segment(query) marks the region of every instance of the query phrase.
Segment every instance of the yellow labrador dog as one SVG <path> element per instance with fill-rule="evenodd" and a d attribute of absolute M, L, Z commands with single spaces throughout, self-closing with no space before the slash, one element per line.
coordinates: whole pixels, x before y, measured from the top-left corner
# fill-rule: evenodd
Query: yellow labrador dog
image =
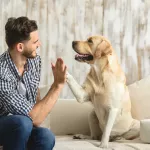
<path fill-rule="evenodd" d="M 110 139 L 113 140 L 120 138 L 133 139 L 139 136 L 139 131 L 140 125 L 139 121 L 132 118 L 131 111 L 131 103 L 127 86 L 126 85 L 126 77 L 119 64 L 114 50 L 111 45 L 107 39 L 101 36 L 93 36 L 84 41 L 73 41 L 72 44 L 74 51 L 78 53 L 75 57 L 76 61 L 83 62 L 90 64 L 91 68 L 87 76 L 83 85 L 81 86 L 76 82 L 72 75 L 67 72 L 67 82 L 78 102 L 82 103 L 84 102 L 91 101 L 94 107 L 93 111 L 89 115 L 89 124 L 91 132 L 91 139 L 100 139 L 101 141 L 100 147 L 106 148 Z"/>

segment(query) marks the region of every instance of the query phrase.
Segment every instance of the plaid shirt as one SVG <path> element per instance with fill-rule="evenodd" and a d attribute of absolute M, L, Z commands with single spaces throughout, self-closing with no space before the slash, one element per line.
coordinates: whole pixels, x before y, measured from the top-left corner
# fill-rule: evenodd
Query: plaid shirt
<path fill-rule="evenodd" d="M 28 59 L 27 60 L 26 68 L 22 78 L 22 82 L 23 82 L 26 89 L 26 95 L 19 93 L 17 89 L 20 79 L 20 77 L 17 69 L 10 56 L 9 51 L 5 51 L 0 57 L 0 116 L 7 115 L 10 113 L 16 115 L 23 115 L 28 116 L 28 114 L 35 104 L 36 102 L 37 91 L 40 79 L 41 63 L 41 61 L 40 56 L 36 56 L 36 58 Z"/>

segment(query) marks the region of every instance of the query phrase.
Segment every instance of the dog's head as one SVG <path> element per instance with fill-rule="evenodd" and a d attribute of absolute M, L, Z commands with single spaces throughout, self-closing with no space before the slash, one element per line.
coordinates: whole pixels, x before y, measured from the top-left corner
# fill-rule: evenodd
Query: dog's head
<path fill-rule="evenodd" d="M 72 42 L 72 46 L 75 51 L 76 52 L 78 53 L 75 57 L 76 60 L 80 62 L 85 62 L 91 64 L 95 62 L 95 60 L 100 59 L 103 57 L 104 57 L 108 55 L 112 54 L 112 48 L 109 42 L 102 36 L 91 36 L 93 37 L 89 37 L 86 41 L 74 41 Z"/>

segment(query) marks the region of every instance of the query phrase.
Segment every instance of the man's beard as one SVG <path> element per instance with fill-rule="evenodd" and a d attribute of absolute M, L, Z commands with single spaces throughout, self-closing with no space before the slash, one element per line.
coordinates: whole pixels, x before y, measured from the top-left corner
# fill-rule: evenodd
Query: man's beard
<path fill-rule="evenodd" d="M 33 52 L 36 50 L 23 50 L 25 51 L 21 54 L 27 58 L 35 58 L 36 56 L 37 55 L 33 55 Z"/>

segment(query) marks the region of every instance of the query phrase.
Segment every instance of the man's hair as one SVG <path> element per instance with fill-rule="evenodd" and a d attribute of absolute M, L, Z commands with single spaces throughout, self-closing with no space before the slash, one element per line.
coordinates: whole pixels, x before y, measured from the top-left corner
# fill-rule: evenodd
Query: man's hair
<path fill-rule="evenodd" d="M 16 18 L 10 17 L 12 18 L 8 18 L 8 20 L 5 26 L 5 39 L 7 44 L 9 48 L 13 48 L 14 45 L 20 42 L 26 41 L 30 40 L 30 33 L 37 30 L 38 28 L 38 27 L 35 20 L 30 20 L 26 17 L 22 17 Z"/>

